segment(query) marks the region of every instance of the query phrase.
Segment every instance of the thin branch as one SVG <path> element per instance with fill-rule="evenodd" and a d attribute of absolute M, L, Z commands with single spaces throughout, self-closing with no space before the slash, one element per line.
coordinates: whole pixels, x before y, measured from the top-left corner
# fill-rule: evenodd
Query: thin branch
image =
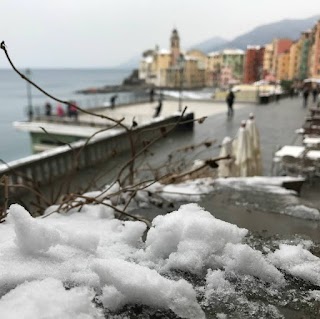
<path fill-rule="evenodd" d="M 139 156 L 147 149 L 151 147 L 150 146 L 154 144 L 164 136 L 160 135 L 152 141 L 147 145 L 143 147 L 142 148 L 142 149 L 137 152 L 134 157 L 129 160 L 122 168 L 119 173 L 118 176 L 117 180 L 119 181 L 121 176 L 123 172 L 131 163 L 133 161 Z M 167 132 L 165 133 L 167 134 L 174 130 L 180 123 L 187 109 L 187 107 L 186 106 L 178 120 L 172 128 Z"/>
<path fill-rule="evenodd" d="M 26 189 L 38 196 L 42 199 L 47 206 L 50 206 L 50 204 L 45 197 L 41 193 L 37 191 L 33 188 L 26 185 L 18 184 L 8 184 L 7 187 L 21 188 Z M 0 183 L 0 185 L 5 185 L 2 183 Z"/>
<path fill-rule="evenodd" d="M 0 48 L 4 51 L 8 61 L 12 68 L 21 78 L 29 83 L 36 88 L 45 95 L 50 98 L 57 102 L 67 105 L 71 104 L 70 103 L 69 101 L 63 100 L 56 97 L 46 91 L 39 86 L 22 73 L 16 68 L 10 57 L 8 52 L 4 41 L 2 41 L 0 45 Z M 112 118 L 105 115 L 99 114 L 94 113 L 79 107 L 80 106 L 74 105 L 75 108 L 80 111 L 86 114 L 87 114 L 104 119 L 106 119 L 117 124 L 127 130 L 128 130 L 128 127 L 121 123 L 121 121 Z"/>

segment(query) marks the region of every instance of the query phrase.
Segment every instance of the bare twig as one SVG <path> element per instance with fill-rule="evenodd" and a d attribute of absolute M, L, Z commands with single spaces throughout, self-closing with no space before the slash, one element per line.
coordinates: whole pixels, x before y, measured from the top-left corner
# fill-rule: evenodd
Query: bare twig
<path fill-rule="evenodd" d="M 143 147 L 142 148 L 142 149 L 135 153 L 133 157 L 123 166 L 118 175 L 117 180 L 118 181 L 120 181 L 120 178 L 124 171 L 136 158 L 142 154 L 143 154 L 146 149 L 150 148 L 150 146 L 154 144 L 164 136 L 160 135 L 152 141 L 147 145 Z M 181 115 L 178 120 L 172 128 L 167 132 L 165 133 L 167 134 L 172 131 L 179 125 L 182 120 L 185 113 L 187 109 L 187 106 L 183 111 Z"/>
<path fill-rule="evenodd" d="M 10 187 L 15 188 L 21 188 L 26 189 L 33 193 L 37 196 L 39 196 L 44 203 L 48 206 L 50 206 L 51 205 L 49 201 L 43 196 L 43 194 L 37 191 L 32 187 L 26 185 L 18 184 L 8 184 L 8 188 Z M 4 185 L 2 182 L 0 185 Z"/>

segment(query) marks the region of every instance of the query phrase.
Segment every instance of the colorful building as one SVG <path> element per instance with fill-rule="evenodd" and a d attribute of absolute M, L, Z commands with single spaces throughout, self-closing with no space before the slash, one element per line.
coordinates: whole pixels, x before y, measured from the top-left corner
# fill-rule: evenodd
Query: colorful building
<path fill-rule="evenodd" d="M 239 49 L 226 49 L 221 52 L 222 56 L 222 65 L 225 67 L 230 67 L 232 70 L 232 75 L 234 79 L 238 81 L 242 81 L 243 75 L 244 54 L 244 51 Z"/>
<path fill-rule="evenodd" d="M 312 30 L 311 35 L 311 45 L 309 53 L 309 77 L 316 78 L 320 78 L 320 19 L 316 24 Z"/>
<path fill-rule="evenodd" d="M 263 73 L 267 75 L 272 73 L 272 69 L 273 65 L 272 63 L 273 53 L 273 43 L 269 43 L 271 44 L 267 44 L 263 47 L 265 48 L 264 52 L 263 63 Z"/>
<path fill-rule="evenodd" d="M 278 55 L 277 60 L 277 67 L 276 80 L 279 81 L 284 80 L 288 80 L 289 78 L 289 68 L 290 54 L 290 50 L 288 50 Z"/>
<path fill-rule="evenodd" d="M 301 40 L 300 62 L 299 66 L 298 75 L 298 79 L 301 80 L 308 78 L 309 74 L 309 53 L 311 45 L 311 31 L 306 31 L 308 32 L 303 32 L 300 38 Z"/>
<path fill-rule="evenodd" d="M 149 50 L 144 53 L 139 68 L 139 78 L 150 84 L 160 87 L 181 88 L 196 88 L 205 86 L 206 65 L 207 59 L 205 54 L 197 50 L 191 50 L 186 54 L 180 50 L 180 38 L 177 30 L 175 28 L 172 32 L 170 39 L 170 50 L 160 50 L 157 46 L 155 50 Z"/>
<path fill-rule="evenodd" d="M 301 81 L 309 77 L 320 78 L 320 19 L 311 30 L 302 32 L 300 38 L 294 42 L 290 39 L 275 39 L 264 47 L 256 46 L 248 46 L 246 51 L 235 49 L 228 49 L 218 52 L 212 52 L 207 55 L 198 50 L 190 50 L 186 53 L 180 49 L 180 39 L 177 29 L 173 30 L 170 37 L 170 50 L 161 50 L 157 47 L 153 50 L 145 51 L 139 67 L 139 78 L 150 84 L 160 87 L 181 88 L 198 88 L 206 86 L 228 88 L 232 85 L 242 83 L 248 84 L 263 79 L 271 81 L 282 80 L 297 80 Z"/>
<path fill-rule="evenodd" d="M 274 39 L 272 43 L 273 45 L 272 65 L 271 73 L 274 75 L 277 75 L 278 63 L 278 56 L 283 53 L 289 51 L 291 46 L 293 42 L 291 39 Z"/>
<path fill-rule="evenodd" d="M 297 80 L 298 78 L 298 74 L 300 62 L 300 58 L 301 44 L 299 41 L 296 41 L 292 43 L 292 44 L 289 51 L 289 69 L 288 76 L 290 80 Z"/>
<path fill-rule="evenodd" d="M 207 55 L 207 64 L 206 62 L 207 70 L 207 76 L 206 81 L 207 86 L 211 86 L 218 87 L 220 82 L 221 71 L 222 63 L 222 55 L 217 50 L 216 52 L 212 52 Z"/>

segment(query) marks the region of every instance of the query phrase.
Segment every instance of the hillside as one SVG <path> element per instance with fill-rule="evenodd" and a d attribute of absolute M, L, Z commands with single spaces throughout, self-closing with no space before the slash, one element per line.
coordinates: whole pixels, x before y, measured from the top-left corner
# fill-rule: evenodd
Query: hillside
<path fill-rule="evenodd" d="M 246 45 L 264 45 L 271 42 L 275 38 L 290 38 L 294 40 L 299 38 L 301 32 L 309 29 L 313 27 L 316 22 L 320 17 L 319 15 L 304 19 L 287 19 L 272 23 L 259 26 L 255 28 L 247 33 L 241 35 L 228 42 L 217 44 L 213 41 L 210 45 L 210 39 L 199 44 L 192 47 L 200 49 L 201 46 L 204 42 L 206 45 L 206 49 L 204 52 L 208 53 L 209 52 L 220 50 L 227 48 L 233 48 L 246 49 Z"/>
<path fill-rule="evenodd" d="M 230 41 L 217 36 L 204 41 L 190 47 L 190 49 L 197 49 L 204 52 L 210 52 L 212 47 L 223 46 Z"/>

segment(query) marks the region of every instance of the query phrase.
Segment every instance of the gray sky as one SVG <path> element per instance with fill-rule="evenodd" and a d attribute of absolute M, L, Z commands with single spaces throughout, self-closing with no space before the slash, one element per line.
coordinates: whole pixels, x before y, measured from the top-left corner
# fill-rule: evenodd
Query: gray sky
<path fill-rule="evenodd" d="M 157 44 L 164 48 L 168 48 L 171 30 L 176 27 L 179 31 L 183 48 L 215 36 L 219 36 L 229 39 L 248 31 L 258 25 L 280 20 L 286 18 L 306 18 L 320 13 L 320 0 L 307 0 L 303 1 L 283 0 L 130 0 L 0 0 L 0 10 L 1 14 L 0 25 L 1 34 L 0 41 L 4 40 L 13 59 L 18 67 L 111 67 L 120 64 L 141 53 L 145 49 L 152 48 Z M 4 55 L 0 52 L 0 67 L 9 67 Z"/>

